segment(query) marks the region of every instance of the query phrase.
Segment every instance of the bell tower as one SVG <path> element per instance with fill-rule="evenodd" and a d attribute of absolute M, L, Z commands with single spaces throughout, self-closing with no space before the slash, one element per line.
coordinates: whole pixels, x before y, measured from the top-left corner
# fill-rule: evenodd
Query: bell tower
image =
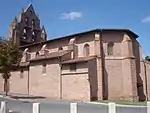
<path fill-rule="evenodd" d="M 19 18 L 15 17 L 15 18 L 11 24 L 10 27 L 9 34 L 9 38 L 10 38 L 16 43 L 20 46 L 22 46 L 35 43 L 43 41 L 46 41 L 47 37 L 45 27 L 44 29 L 44 25 L 41 29 L 40 24 L 40 20 L 36 13 L 35 12 L 35 11 L 32 4 L 29 4 L 29 5 L 26 9 L 22 9 L 21 14 L 20 12 Z"/>

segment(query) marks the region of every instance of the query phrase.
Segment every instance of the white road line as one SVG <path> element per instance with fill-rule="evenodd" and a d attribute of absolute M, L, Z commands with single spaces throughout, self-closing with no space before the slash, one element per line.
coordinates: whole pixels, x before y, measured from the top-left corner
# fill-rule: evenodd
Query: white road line
<path fill-rule="evenodd" d="M 148 106 L 144 106 L 134 105 L 128 105 L 116 104 L 116 106 L 121 107 L 126 107 L 139 108 L 146 108 Z M 86 102 L 84 103 L 91 104 L 104 105 L 108 105 L 108 103 L 104 103 L 96 102 Z"/>

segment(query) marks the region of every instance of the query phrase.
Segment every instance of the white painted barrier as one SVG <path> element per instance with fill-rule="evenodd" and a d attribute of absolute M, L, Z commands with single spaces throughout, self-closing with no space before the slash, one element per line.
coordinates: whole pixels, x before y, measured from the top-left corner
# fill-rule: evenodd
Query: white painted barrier
<path fill-rule="evenodd" d="M 33 113 L 40 113 L 40 103 L 33 103 Z"/>
<path fill-rule="evenodd" d="M 108 113 L 116 113 L 116 107 L 115 103 L 109 103 L 108 108 Z"/>
<path fill-rule="evenodd" d="M 150 113 L 150 102 L 147 102 L 147 113 Z"/>
<path fill-rule="evenodd" d="M 77 103 L 70 103 L 70 113 L 77 113 Z"/>
<path fill-rule="evenodd" d="M 7 113 L 7 102 L 6 101 L 2 101 L 1 104 L 0 113 Z"/>
<path fill-rule="evenodd" d="M 6 101 L 2 101 L 1 104 L 0 113 L 20 113 L 22 112 L 12 111 L 7 109 L 7 102 Z M 116 113 L 116 104 L 114 103 L 108 103 L 108 113 Z M 70 113 L 78 113 L 77 104 L 78 103 L 70 103 Z M 40 103 L 33 103 L 33 112 L 31 113 L 40 113 Z M 150 113 L 150 102 L 147 102 L 147 113 Z"/>

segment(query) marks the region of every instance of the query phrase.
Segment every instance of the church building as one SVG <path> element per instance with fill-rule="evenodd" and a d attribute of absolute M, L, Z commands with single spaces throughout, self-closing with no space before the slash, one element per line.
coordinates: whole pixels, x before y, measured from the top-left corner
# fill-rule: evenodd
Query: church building
<path fill-rule="evenodd" d="M 9 93 L 23 94 L 35 96 L 41 96 L 55 99 L 76 100 L 84 101 L 101 100 L 146 100 L 146 99 L 150 100 L 150 83 L 146 82 L 150 79 L 150 67 L 149 63 L 142 59 L 141 47 L 138 41 L 138 35 L 129 29 L 100 29 L 100 28 L 73 34 L 71 35 L 55 38 L 47 40 L 48 39 L 46 31 L 44 27 L 40 25 L 40 20 L 33 7 L 31 3 L 27 8 L 22 10 L 19 17 L 15 17 L 11 24 L 9 29 L 9 33 L 8 37 L 14 41 L 19 46 L 22 51 L 23 56 L 18 69 L 11 72 L 12 75 L 9 81 Z M 2 78 L 0 78 L 0 90 L 4 92 L 4 83 Z"/>

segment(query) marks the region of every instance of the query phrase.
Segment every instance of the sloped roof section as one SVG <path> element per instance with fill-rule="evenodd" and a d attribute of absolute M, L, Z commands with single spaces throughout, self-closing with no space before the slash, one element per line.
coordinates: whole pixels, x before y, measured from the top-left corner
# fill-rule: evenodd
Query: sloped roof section
<path fill-rule="evenodd" d="M 34 8 L 32 4 L 27 5 L 29 6 L 23 11 L 26 12 L 29 10 L 35 11 L 34 10 Z"/>
<path fill-rule="evenodd" d="M 36 43 L 23 46 L 19 47 L 22 48 L 28 47 L 40 44 L 45 44 L 52 41 L 56 40 L 60 40 L 61 39 L 74 37 L 86 34 L 86 33 L 99 32 L 113 32 L 111 31 L 120 32 L 124 32 L 128 34 L 133 36 L 135 39 L 139 37 L 138 35 L 129 29 L 116 29 L 112 28 L 112 29 L 107 28 L 109 29 L 104 28 L 100 29 L 95 29 L 82 32 L 69 35 L 55 38 L 51 38 L 50 40 L 45 41 Z"/>
<path fill-rule="evenodd" d="M 30 60 L 30 62 L 36 61 L 49 59 L 54 58 L 60 57 L 71 52 L 72 51 L 66 50 L 62 51 L 59 51 L 50 53 L 46 55 L 40 55 L 36 58 Z"/>
<path fill-rule="evenodd" d="M 95 58 L 96 57 L 82 57 L 74 59 L 73 59 L 62 62 L 60 63 L 63 64 L 68 64 L 75 63 L 86 62 Z"/>

